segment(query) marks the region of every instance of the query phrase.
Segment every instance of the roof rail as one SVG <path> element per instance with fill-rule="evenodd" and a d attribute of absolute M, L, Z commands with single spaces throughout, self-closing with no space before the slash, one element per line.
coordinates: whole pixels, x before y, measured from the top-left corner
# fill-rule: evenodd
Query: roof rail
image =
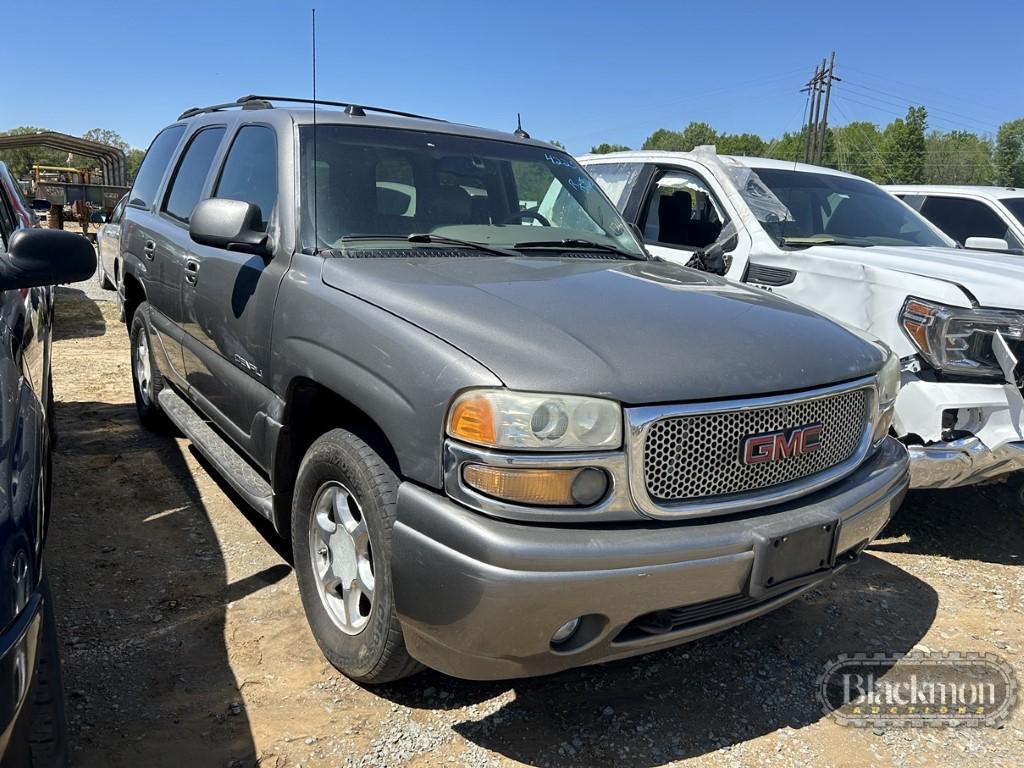
<path fill-rule="evenodd" d="M 442 119 L 413 113 L 353 103 L 304 98 L 297 98 L 281 96 L 247 95 L 238 100 L 239 105 L 253 101 L 263 102 L 271 106 L 270 102 L 281 102 L 340 107 L 345 108 L 347 114 L 354 116 L 363 116 L 366 111 L 405 117 L 442 122 L 448 122 Z"/>
<path fill-rule="evenodd" d="M 235 101 L 203 107 L 194 107 L 186 110 L 177 118 L 180 120 L 186 119 L 201 114 L 233 108 L 250 109 L 268 109 L 274 107 L 271 103 L 259 97 L 245 96 Z"/>

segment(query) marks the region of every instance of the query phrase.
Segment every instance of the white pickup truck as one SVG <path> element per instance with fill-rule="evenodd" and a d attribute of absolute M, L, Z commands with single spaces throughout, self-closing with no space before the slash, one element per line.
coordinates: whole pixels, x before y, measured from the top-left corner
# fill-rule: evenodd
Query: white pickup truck
<path fill-rule="evenodd" d="M 766 159 L 718 156 L 712 147 L 700 147 L 691 153 L 645 151 L 584 156 L 578 160 L 643 236 L 650 252 L 667 260 L 699 266 L 792 299 L 885 341 L 900 356 L 904 385 L 896 403 L 893 430 L 909 448 L 912 462 L 912 488 L 945 488 L 982 482 L 1024 468 L 1024 367 L 1016 361 L 1024 355 L 1024 261 L 1021 257 L 962 249 L 910 207 L 863 178 L 820 167 Z"/>

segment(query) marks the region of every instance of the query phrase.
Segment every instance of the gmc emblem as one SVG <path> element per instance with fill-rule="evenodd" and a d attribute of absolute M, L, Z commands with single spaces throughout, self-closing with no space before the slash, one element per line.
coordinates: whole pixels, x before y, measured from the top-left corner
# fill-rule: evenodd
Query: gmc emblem
<path fill-rule="evenodd" d="M 743 437 L 740 443 L 740 457 L 743 465 L 753 465 L 777 461 L 815 452 L 821 448 L 823 423 L 815 423 L 785 430 Z"/>

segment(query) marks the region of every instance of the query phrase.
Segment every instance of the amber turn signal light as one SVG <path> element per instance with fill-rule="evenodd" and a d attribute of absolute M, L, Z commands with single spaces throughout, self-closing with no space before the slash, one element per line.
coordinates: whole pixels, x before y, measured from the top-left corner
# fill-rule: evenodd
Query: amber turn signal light
<path fill-rule="evenodd" d="M 469 463 L 463 470 L 463 477 L 466 484 L 478 491 L 492 497 L 515 503 L 543 506 L 589 506 L 600 500 L 607 492 L 608 484 L 607 475 L 601 470 L 593 468 L 571 469 L 549 469 L 501 468 Z"/>

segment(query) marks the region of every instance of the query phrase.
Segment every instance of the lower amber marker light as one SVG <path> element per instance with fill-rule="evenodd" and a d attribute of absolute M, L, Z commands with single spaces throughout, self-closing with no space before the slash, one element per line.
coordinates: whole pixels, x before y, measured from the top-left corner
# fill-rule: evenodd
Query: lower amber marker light
<path fill-rule="evenodd" d="M 607 477 L 602 471 L 591 468 L 573 469 L 548 469 L 502 468 L 469 463 L 463 470 L 463 477 L 467 485 L 484 494 L 510 502 L 543 506 L 589 506 L 603 497 L 607 489 Z M 595 489 L 594 473 L 599 473 L 604 479 L 603 489 Z M 576 483 L 581 474 L 588 479 L 587 483 Z M 580 492 L 582 485 L 586 490 L 585 497 Z"/>

